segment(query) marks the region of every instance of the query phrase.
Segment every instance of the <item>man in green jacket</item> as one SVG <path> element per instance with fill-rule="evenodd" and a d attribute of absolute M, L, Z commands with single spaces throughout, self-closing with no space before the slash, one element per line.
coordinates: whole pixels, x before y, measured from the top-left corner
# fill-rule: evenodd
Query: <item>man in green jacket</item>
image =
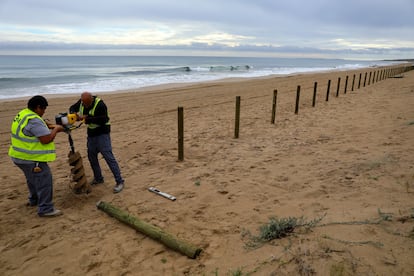
<path fill-rule="evenodd" d="M 55 161 L 56 157 L 55 146 L 53 141 L 58 133 L 65 129 L 59 125 L 48 125 L 42 118 L 48 105 L 47 100 L 42 96 L 38 95 L 31 98 L 28 102 L 27 107 L 19 112 L 14 119 L 11 126 L 11 145 L 9 149 L 9 155 L 16 166 L 20 168 L 24 173 L 29 191 L 28 206 L 38 206 L 38 215 L 42 217 L 53 217 L 63 214 L 60 210 L 54 208 L 53 200 L 53 183 L 51 171 L 47 162 Z"/>

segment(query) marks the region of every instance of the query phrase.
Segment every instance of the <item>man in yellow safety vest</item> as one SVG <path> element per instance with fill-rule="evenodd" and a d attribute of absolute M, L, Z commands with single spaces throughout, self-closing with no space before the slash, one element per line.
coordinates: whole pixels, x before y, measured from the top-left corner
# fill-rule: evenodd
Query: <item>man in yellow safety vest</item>
<path fill-rule="evenodd" d="M 42 96 L 38 95 L 31 98 L 27 103 L 27 107 L 19 112 L 14 119 L 11 126 L 11 145 L 9 149 L 9 155 L 16 166 L 20 168 L 24 173 L 29 191 L 28 206 L 38 206 L 38 215 L 42 217 L 53 217 L 63 214 L 60 210 L 54 208 L 53 199 L 53 183 L 51 171 L 47 163 L 56 160 L 54 140 L 58 132 L 64 131 L 63 127 L 59 125 L 51 125 L 46 123 L 42 118 L 48 105 L 47 100 Z"/>
<path fill-rule="evenodd" d="M 85 124 L 87 124 L 87 145 L 88 157 L 94 176 L 91 185 L 97 185 L 103 183 L 104 180 L 98 158 L 98 154 L 101 153 L 109 167 L 115 179 L 115 185 L 113 188 L 113 193 L 118 193 L 122 191 L 124 187 L 124 183 L 118 163 L 112 151 L 112 148 L 110 134 L 110 122 L 106 104 L 98 97 L 94 96 L 89 92 L 83 92 L 79 100 L 69 108 L 69 113 L 76 113 L 78 116 L 78 120 L 84 120 Z"/>

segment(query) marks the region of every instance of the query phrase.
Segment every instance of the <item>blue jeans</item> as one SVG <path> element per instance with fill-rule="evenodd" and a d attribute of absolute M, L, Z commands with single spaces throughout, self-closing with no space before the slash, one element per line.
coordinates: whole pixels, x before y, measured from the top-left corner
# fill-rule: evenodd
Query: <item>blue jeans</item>
<path fill-rule="evenodd" d="M 21 164 L 15 163 L 23 172 L 26 178 L 27 185 L 29 190 L 29 203 L 33 206 L 38 205 L 38 215 L 50 212 L 54 210 L 54 206 L 52 201 L 53 197 L 53 184 L 52 175 L 49 167 L 46 162 L 39 162 L 38 165 L 42 170 L 39 172 L 34 172 L 33 170 L 36 165 L 35 163 L 31 164 Z"/>
<path fill-rule="evenodd" d="M 101 153 L 104 158 L 114 177 L 117 184 L 123 183 L 124 181 L 121 175 L 120 169 L 116 160 L 112 152 L 111 140 L 109 134 L 103 134 L 93 137 L 87 137 L 87 145 L 88 157 L 94 176 L 95 180 L 99 181 L 103 180 L 101 168 L 98 159 L 98 153 Z"/>

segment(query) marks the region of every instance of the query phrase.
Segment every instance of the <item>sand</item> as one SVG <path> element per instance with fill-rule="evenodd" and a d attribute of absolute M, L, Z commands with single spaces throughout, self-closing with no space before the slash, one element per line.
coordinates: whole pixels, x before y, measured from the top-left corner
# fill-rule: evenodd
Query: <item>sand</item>
<path fill-rule="evenodd" d="M 390 78 L 357 88 L 359 73 L 374 72 L 377 68 L 363 70 L 331 72 L 251 79 L 241 79 L 157 88 L 135 92 L 98 94 L 107 104 L 111 114 L 113 151 L 119 162 L 126 184 L 124 192 L 112 194 L 114 180 L 105 162 L 101 159 L 105 183 L 93 189 L 91 194 L 74 195 L 71 190 L 72 185 L 67 155 L 69 151 L 68 136 L 62 132 L 56 139 L 57 160 L 50 164 L 54 179 L 54 203 L 65 215 L 55 218 L 38 218 L 35 207 L 25 207 L 28 192 L 22 172 L 13 164 L 7 155 L 11 120 L 20 109 L 26 106 L 26 99 L 0 102 L 1 179 L 0 200 L 0 275 L 333 275 L 414 275 L 414 70 L 404 73 L 402 78 Z M 136 231 L 95 207 L 100 199 L 203 249 L 197 259 L 191 259 Z M 281 219 L 301 219 L 308 227 L 297 225 L 287 236 L 252 246 L 252 237 L 260 234 L 259 227 L 267 225 L 271 217 Z M 79 97 L 74 95 L 67 97 L 49 97 L 49 106 L 44 117 L 53 121 L 56 114 L 66 111 Z M 76 150 L 82 154 L 88 179 L 92 178 L 86 154 L 86 127 L 72 131 Z M 178 162 L 177 129 L 177 106 L 184 107 L 184 161 Z M 234 139 L 235 96 L 241 96 L 241 111 L 239 138 Z M 177 201 L 171 201 L 147 190 L 152 186 L 176 197 Z M 274 89 L 278 90 L 275 124 L 270 124 Z M 295 115 L 295 98 L 298 84 L 301 88 L 299 111 Z M 318 81 L 317 106 L 312 107 L 313 86 Z M 332 79 L 329 101 L 326 101 L 327 81 Z M 341 78 L 340 93 L 336 98 L 338 76 Z M 354 92 L 351 88 L 353 74 L 357 74 Z M 347 74 L 349 78 L 346 95 L 344 85 Z"/>

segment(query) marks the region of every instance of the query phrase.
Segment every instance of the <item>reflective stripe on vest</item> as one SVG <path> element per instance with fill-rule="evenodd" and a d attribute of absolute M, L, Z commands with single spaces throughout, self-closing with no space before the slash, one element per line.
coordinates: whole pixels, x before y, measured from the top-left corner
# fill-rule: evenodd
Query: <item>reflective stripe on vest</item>
<path fill-rule="evenodd" d="M 95 112 L 95 110 L 98 104 L 101 100 L 100 98 L 96 97 L 94 101 L 94 106 L 90 109 L 88 114 L 85 115 L 94 116 Z M 95 129 L 101 125 L 95 124 L 89 124 L 86 126 L 90 129 Z M 80 115 L 83 116 L 84 114 L 84 105 L 81 103 L 79 111 Z M 109 113 L 108 116 L 108 123 L 107 121 L 106 125 L 110 125 L 109 118 Z"/>
<path fill-rule="evenodd" d="M 11 128 L 11 145 L 9 149 L 9 156 L 20 159 L 27 160 L 42 162 L 47 162 L 52 161 L 56 159 L 55 146 L 53 142 L 46 144 L 42 144 L 38 138 L 33 136 L 26 136 L 23 132 L 23 130 L 31 119 L 38 118 L 47 126 L 43 119 L 40 116 L 29 109 L 26 108 L 19 112 L 13 121 Z"/>

